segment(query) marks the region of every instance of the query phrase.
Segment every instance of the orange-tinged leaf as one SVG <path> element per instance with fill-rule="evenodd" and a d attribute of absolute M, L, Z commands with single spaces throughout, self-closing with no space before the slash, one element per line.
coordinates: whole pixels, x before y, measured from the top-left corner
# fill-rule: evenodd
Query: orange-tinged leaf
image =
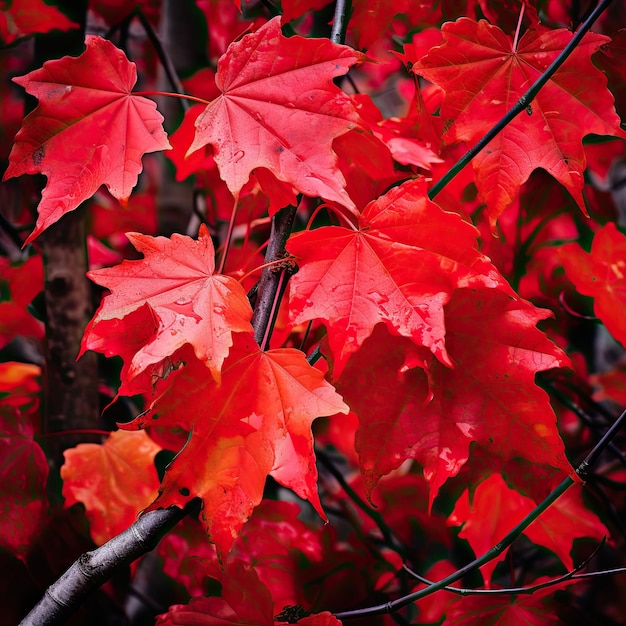
<path fill-rule="evenodd" d="M 107 332 L 100 325 L 115 319 L 121 320 L 147 303 L 152 310 L 157 322 L 157 331 L 133 357 L 127 375 L 129 381 L 147 369 L 169 357 L 186 342 L 192 345 L 197 357 L 204 362 L 215 378 L 219 379 L 222 364 L 230 349 L 233 332 L 253 333 L 250 323 L 252 310 L 242 286 L 233 278 L 215 274 L 214 246 L 207 229 L 202 226 L 197 240 L 174 233 L 171 238 L 155 237 L 134 233 L 126 234 L 136 249 L 144 254 L 144 260 L 125 261 L 120 265 L 90 272 L 88 276 L 97 283 L 111 290 L 87 327 L 83 340 L 82 351 L 93 349 L 107 350 L 111 354 L 111 346 L 102 341 Z M 131 325 L 126 333 L 130 336 L 136 336 L 136 330 Z"/>
<path fill-rule="evenodd" d="M 594 297 L 594 313 L 605 325 L 614 338 L 626 346 L 626 317 L 624 313 L 626 306 L 626 237 L 618 231 L 614 223 L 608 223 L 595 234 L 590 253 L 586 253 L 578 244 L 563 245 L 558 251 L 567 275 L 581 294 Z"/>
<path fill-rule="evenodd" d="M 31 416 L 34 420 L 38 419 L 39 395 L 41 388 L 39 380 L 41 369 L 38 365 L 9 361 L 0 364 L 0 404 L 5 407 L 9 406 L 18 411 L 24 416 Z"/>
<path fill-rule="evenodd" d="M 11 0 L 8 4 L 4 1 L 0 13 L 0 45 L 8 46 L 18 39 L 36 33 L 45 33 L 55 30 L 64 31 L 79 28 L 79 24 L 70 20 L 54 6 L 50 6 L 41 0 Z"/>
<path fill-rule="evenodd" d="M 486 202 L 492 227 L 502 211 L 519 195 L 519 189 L 535 168 L 544 168 L 566 188 L 586 214 L 582 193 L 586 161 L 581 138 L 586 134 L 624 136 L 605 77 L 591 62 L 591 55 L 610 38 L 588 32 L 569 57 L 533 100 L 527 112 L 517 116 L 474 160 L 477 186 L 482 200 Z M 433 49 L 413 65 L 413 71 L 443 88 L 445 93 L 441 116 L 447 129 L 443 140 L 474 144 L 513 107 L 571 40 L 573 34 L 566 29 L 546 30 L 527 29 L 514 50 L 512 37 L 484 20 L 477 22 L 468 18 L 461 18 L 455 22 L 442 25 L 444 44 Z"/>
<path fill-rule="evenodd" d="M 457 215 L 445 212 L 427 199 L 425 180 L 412 180 L 390 190 L 387 194 L 368 204 L 359 220 L 359 230 L 330 226 L 296 234 L 289 239 L 287 249 L 297 257 L 300 268 L 290 281 L 290 322 L 295 325 L 313 319 L 322 319 L 326 324 L 334 360 L 334 377 L 338 378 L 350 356 L 357 351 L 377 323 L 384 322 L 391 333 L 411 338 L 417 345 L 426 347 L 444 363 L 450 363 L 445 344 L 445 327 L 443 309 L 455 287 L 462 285 L 483 285 L 513 292 L 491 263 L 476 250 L 476 230 Z"/>
<path fill-rule="evenodd" d="M 138 515 L 154 498 L 158 490 L 159 482 L 153 458 L 162 449 L 143 432 L 113 431 L 104 444 L 81 444 L 64 452 L 65 462 L 61 469 L 61 476 L 63 480 L 63 494 L 67 508 L 78 502 L 84 503 L 93 541 L 100 546 L 136 521 Z"/>
<path fill-rule="evenodd" d="M 4 180 L 24 174 L 44 174 L 48 179 L 38 208 L 39 214 L 36 227 L 25 242 L 30 242 L 65 213 L 74 209 L 82 202 L 92 196 L 101 185 L 105 184 L 113 196 L 122 201 L 129 197 L 142 169 L 141 158 L 143 154 L 170 148 L 162 125 L 162 117 L 151 100 L 130 93 L 137 79 L 135 64 L 129 62 L 123 52 L 108 41 L 90 34 L 86 38 L 86 51 L 78 57 L 66 57 L 44 63 L 42 68 L 13 80 L 39 99 L 38 107 L 25 118 L 21 129 L 17 134 Z"/>
<path fill-rule="evenodd" d="M 247 181 L 252 170 L 259 167 L 267 167 L 279 180 L 291 184 L 302 193 L 336 201 L 352 210 L 355 206 L 344 190 L 345 180 L 336 167 L 336 157 L 332 150 L 332 139 L 359 125 L 359 116 L 351 100 L 333 84 L 333 78 L 345 74 L 351 66 L 364 58 L 362 54 L 348 47 L 335 44 L 326 39 L 284 38 L 280 28 L 280 17 L 275 17 L 256 31 L 231 44 L 219 61 L 216 82 L 222 94 L 211 103 L 196 121 L 196 137 L 189 150 L 190 154 L 209 143 L 213 145 L 220 175 L 236 197 Z"/>
<path fill-rule="evenodd" d="M 319 371 L 308 364 L 303 353 L 294 349 L 281 349 L 262 352 L 251 336 L 237 334 L 223 368 L 221 385 L 202 373 L 204 365 L 193 357 L 189 350 L 182 357 L 187 365 L 171 374 L 168 388 L 152 405 L 148 414 L 123 427 L 182 426 L 191 432 L 190 439 L 166 471 L 159 497 L 150 508 L 182 505 L 195 495 L 203 498 L 202 519 L 211 540 L 215 543 L 220 556 L 228 551 L 243 524 L 261 500 L 267 474 L 309 501 L 324 518 L 317 490 L 317 480 L 311 423 L 316 417 L 348 412 L 348 408 Z"/>

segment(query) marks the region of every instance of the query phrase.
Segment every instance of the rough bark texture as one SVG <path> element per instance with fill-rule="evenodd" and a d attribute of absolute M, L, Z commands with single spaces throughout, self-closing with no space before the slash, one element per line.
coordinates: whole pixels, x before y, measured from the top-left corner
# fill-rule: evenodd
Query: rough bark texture
<path fill-rule="evenodd" d="M 76 361 L 84 328 L 93 313 L 91 287 L 85 275 L 88 269 L 83 211 L 79 209 L 70 213 L 43 234 L 40 239 L 44 257 L 45 277 L 46 333 L 43 416 L 43 431 L 48 434 L 72 430 L 98 428 L 99 422 L 96 358 L 93 352 Z M 37 41 L 35 63 L 41 66 L 46 60 L 66 55 L 76 56 L 83 51 L 84 30 L 80 29 L 57 36 L 44 36 Z M 47 437 L 45 443 L 52 466 L 54 476 L 63 461 L 62 450 L 85 440 L 84 436 L 63 436 Z M 59 7 L 72 19 L 85 25 L 87 2 L 81 1 L 58 2 Z"/>

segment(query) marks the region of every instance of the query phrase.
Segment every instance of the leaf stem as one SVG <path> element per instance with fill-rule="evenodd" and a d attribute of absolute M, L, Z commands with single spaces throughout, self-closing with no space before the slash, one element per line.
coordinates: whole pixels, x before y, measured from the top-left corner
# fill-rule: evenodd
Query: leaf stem
<path fill-rule="evenodd" d="M 523 1 L 521 5 L 520 13 L 514 37 L 513 44 L 512 48 L 513 52 L 517 52 L 517 47 L 522 23 L 525 10 L 525 1 Z"/>
<path fill-rule="evenodd" d="M 427 195 L 432 201 L 452 179 L 516 117 L 529 105 L 540 90 L 563 64 L 598 18 L 614 0 L 601 0 L 594 10 L 585 21 L 581 27 L 568 44 L 553 62 L 529 89 L 526 93 L 522 95 L 514 107 L 473 147 L 435 184 Z"/>
<path fill-rule="evenodd" d="M 319 449 L 315 449 L 316 456 L 319 460 L 335 479 L 339 484 L 348 496 L 376 525 L 381 533 L 386 546 L 397 553 L 403 558 L 407 558 L 407 550 L 395 537 L 392 531 L 385 521 L 383 517 L 379 512 L 372 509 L 354 490 L 348 483 L 342 473 L 337 469 L 327 453 Z"/>
<path fill-rule="evenodd" d="M 231 243 L 237 213 L 239 206 L 239 197 L 237 193 L 234 199 L 234 204 L 232 210 L 227 233 L 221 255 L 218 269 L 218 273 L 221 274 L 224 272 L 227 256 Z"/>
<path fill-rule="evenodd" d="M 338 620 L 390 613 L 415 602 L 444 588 L 459 580 L 469 573 L 495 558 L 511 545 L 516 538 L 570 487 L 574 484 L 573 478 L 567 477 L 528 515 L 518 524 L 499 542 L 484 554 L 445 578 L 426 588 L 381 605 L 333 614 Z M 576 469 L 576 473 L 583 479 L 587 476 L 590 468 L 615 436 L 626 420 L 626 409 L 593 449 Z"/>
<path fill-rule="evenodd" d="M 170 56 L 166 52 L 164 47 L 159 37 L 141 9 L 137 7 L 136 14 L 150 41 L 156 52 L 160 62 L 173 89 L 178 95 L 184 95 L 184 89 Z M 185 112 L 190 106 L 186 100 L 182 100 L 181 105 Z"/>
<path fill-rule="evenodd" d="M 211 102 L 201 98 L 188 95 L 183 93 L 179 93 L 156 91 L 138 91 L 133 93 L 133 95 L 146 96 L 162 96 L 169 97 L 178 98 L 182 100 L 188 100 L 196 102 L 202 104 L 207 105 L 211 104 Z"/>

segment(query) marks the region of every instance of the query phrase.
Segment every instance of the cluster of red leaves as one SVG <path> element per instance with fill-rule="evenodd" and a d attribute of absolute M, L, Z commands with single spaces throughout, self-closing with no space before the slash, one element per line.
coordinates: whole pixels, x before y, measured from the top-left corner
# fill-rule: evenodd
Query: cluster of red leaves
<path fill-rule="evenodd" d="M 435 545 L 449 547 L 453 525 L 478 555 L 492 547 L 566 475 L 579 480 L 568 460 L 548 394 L 535 383 L 537 373 L 571 366 L 566 340 L 573 327 L 561 302 L 564 291 L 593 297 L 594 313 L 617 342 L 626 342 L 626 328 L 620 312 L 626 269 L 626 239 L 616 226 L 615 206 L 586 183 L 585 173 L 607 181 L 612 160 L 582 139 L 590 134 L 614 137 L 610 155 L 622 158 L 624 133 L 616 110 L 624 112 L 623 69 L 617 62 L 624 35 L 588 34 L 521 116 L 512 121 L 434 201 L 428 191 L 464 151 L 477 143 L 567 46 L 573 33 L 557 24 L 558 9 L 526 2 L 518 23 L 516 1 L 449 4 L 355 1 L 347 29 L 352 47 L 309 35 L 315 24 L 307 19 L 326 2 L 283 2 L 283 17 L 244 19 L 230 0 L 196 1 L 210 33 L 206 57 L 213 62 L 186 81 L 187 90 L 207 104 L 189 107 L 178 130 L 167 137 L 154 101 L 134 91 L 137 69 L 111 41 L 88 34 L 82 55 L 53 60 L 13 81 L 39 100 L 17 133 L 3 180 L 37 172 L 47 177 L 28 244 L 105 185 L 123 212 L 141 173 L 144 154 L 166 150 L 180 181 L 195 174 L 197 187 L 213 199 L 197 236 L 126 233 L 140 258 L 89 272 L 90 279 L 109 291 L 85 332 L 82 348 L 123 359 L 118 397 L 141 395 L 145 410 L 100 444 L 82 444 L 66 452 L 61 474 L 66 507 L 83 503 L 94 542 L 101 544 L 130 525 L 141 511 L 202 500 L 201 529 L 191 522 L 172 533 L 160 547 L 165 570 L 195 597 L 158 618 L 158 624 L 279 624 L 297 619 L 283 607 L 297 605 L 312 613 L 297 622 L 322 626 L 341 623 L 327 611 L 340 611 L 406 592 L 399 555 L 376 540 L 378 533 L 317 470 L 312 425 L 316 417 L 330 417 L 317 439 L 345 453 L 354 488 L 379 508 L 414 563 L 427 563 L 436 579 L 451 571 L 452 562 L 438 563 L 430 546 L 415 545 L 418 532 L 427 531 Z M 3 447 L 21 452 L 2 454 L 4 474 L 20 478 L 0 501 L 8 521 L 0 545 L 24 559 L 44 520 L 45 455 L 34 441 L 34 401 L 21 392 L 36 373 L 14 363 L 0 382 L 9 395 L 2 403 Z M 258 255 L 269 218 L 291 203 L 313 225 L 292 234 L 285 246 L 298 265 L 276 319 L 275 347 L 256 344 L 252 305 L 240 279 Z M 516 601 L 475 597 L 419 605 L 420 620 L 457 624 L 557 623 L 551 589 Z M 571 569 L 574 540 L 611 534 L 576 490 L 526 530 L 526 536 Z M 33 256 L 17 268 L 2 260 L 1 348 L 19 336 L 41 339 L 44 326 L 27 309 L 44 282 L 40 257 Z M 0 13 L 0 38 L 6 45 L 31 33 L 76 27 L 52 6 L 21 0 Z M 300 506 L 265 497 L 268 477 L 310 503 L 325 522 L 325 500 L 362 531 L 340 541 L 335 532 L 298 520 Z M 347 95 L 336 83 L 356 65 L 367 80 L 393 88 L 402 105 L 383 115 L 370 93 Z M 96 17 L 114 26 L 138 8 L 159 20 L 154 2 L 90 2 Z M 397 52 L 413 80 L 398 80 L 396 56 L 383 56 L 391 71 L 376 69 L 363 51 L 393 37 L 406 43 Z M 93 235 L 115 246 L 128 220 L 116 216 L 114 228 L 99 216 L 114 201 L 109 197 L 93 209 Z M 605 397 L 623 402 L 624 367 L 590 379 Z M 234 246 L 217 268 L 213 236 L 221 220 L 234 224 Z M 176 454 L 159 481 L 153 460 L 164 449 Z M 480 568 L 486 588 L 499 586 L 495 560 Z M 328 366 L 312 365 L 306 357 L 319 344 Z M 92 265 L 107 264 L 108 254 L 92 242 Z M 291 22 L 304 35 L 284 36 L 282 28 Z M 135 223 L 154 229 L 155 220 L 146 214 Z M 33 522 L 17 532 L 17 519 L 25 514 Z M 589 254 L 581 244 L 594 238 Z"/>

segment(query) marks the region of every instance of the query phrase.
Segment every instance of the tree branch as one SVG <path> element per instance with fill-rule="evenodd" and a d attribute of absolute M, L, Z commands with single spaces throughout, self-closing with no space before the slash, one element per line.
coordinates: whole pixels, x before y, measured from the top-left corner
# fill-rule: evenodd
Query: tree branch
<path fill-rule="evenodd" d="M 127 565 L 156 547 L 161 538 L 189 513 L 200 511 L 200 499 L 194 499 L 183 509 L 176 507 L 151 511 L 140 516 L 138 520 L 123 532 L 95 550 L 85 553 L 79 557 L 65 573 L 47 589 L 43 597 L 24 619 L 19 626 L 50 626 L 63 623 L 77 609 L 88 594 L 94 591 L 111 578 L 117 568 Z"/>
<path fill-rule="evenodd" d="M 257 298 L 251 323 L 254 329 L 254 335 L 256 342 L 266 348 L 269 342 L 269 337 L 273 322 L 272 315 L 280 284 L 287 281 L 281 280 L 283 272 L 275 266 L 264 267 L 257 289 Z M 294 205 L 282 209 L 273 216 L 269 243 L 266 251 L 265 262 L 270 263 L 285 257 L 285 246 L 291 232 L 297 209 Z"/>

